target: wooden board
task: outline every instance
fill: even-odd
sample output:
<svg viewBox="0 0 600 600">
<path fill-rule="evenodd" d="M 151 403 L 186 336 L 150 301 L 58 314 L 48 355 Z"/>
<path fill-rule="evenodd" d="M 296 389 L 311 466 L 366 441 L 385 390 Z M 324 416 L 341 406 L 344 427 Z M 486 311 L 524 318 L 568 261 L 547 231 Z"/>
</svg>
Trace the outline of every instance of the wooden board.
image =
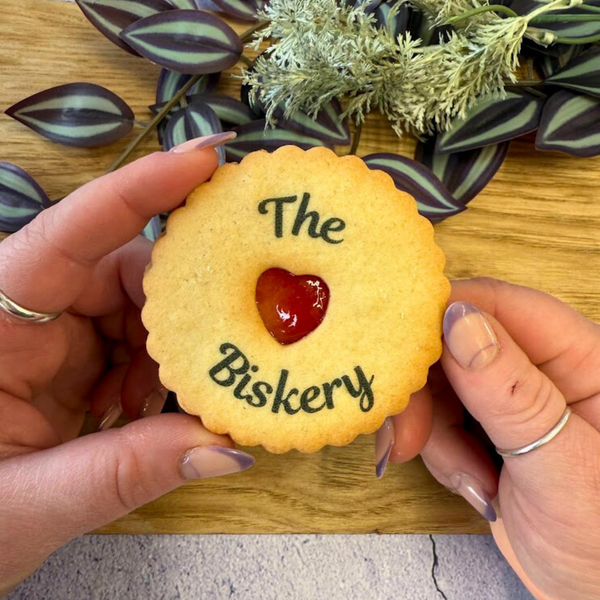
<svg viewBox="0 0 600 600">
<path fill-rule="evenodd" d="M 487 531 L 486 523 L 462 500 L 439 486 L 418 461 L 402 466 L 391 465 L 382 481 L 374 479 L 373 436 L 361 438 L 347 448 L 330 448 L 310 457 L 294 452 L 279 457 L 252 448 L 258 464 L 249 473 L 188 485 L 100 530 L 109 533 L 406 532 L 453 533 L 479 533 Z M 453 279 L 485 275 L 539 288 L 555 295 L 595 320 L 600 320 L 600 193 L 600 159 L 575 159 L 557 154 L 535 152 L 530 141 L 513 143 L 509 157 L 495 179 L 471 205 L 468 211 L 437 226 L 437 239 L 448 257 L 447 275 Z M 148 120 L 158 68 L 126 54 L 104 39 L 85 19 L 74 4 L 36 0 L 3 0 L 0 15 L 0 106 L 2 110 L 28 95 L 54 85 L 77 81 L 89 81 L 104 85 L 126 99 L 140 120 Z M 80 150 L 52 144 L 2 114 L 0 118 L 1 160 L 13 161 L 32 173 L 52 197 L 60 197 L 103 172 L 126 143 L 127 139 L 104 149 Z M 358 153 L 362 155 L 377 151 L 399 151 L 410 156 L 415 143 L 408 139 L 398 141 L 383 118 L 370 117 Z M 236 81 L 230 75 L 224 77 L 221 88 L 235 95 Z M 140 150 L 139 154 L 158 148 L 151 140 Z"/>
</svg>

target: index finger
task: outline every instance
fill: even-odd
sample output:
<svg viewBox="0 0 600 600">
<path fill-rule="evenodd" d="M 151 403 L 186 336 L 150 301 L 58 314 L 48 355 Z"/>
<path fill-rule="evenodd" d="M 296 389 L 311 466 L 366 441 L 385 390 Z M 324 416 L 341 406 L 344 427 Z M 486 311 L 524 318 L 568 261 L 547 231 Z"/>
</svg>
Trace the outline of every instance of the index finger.
<svg viewBox="0 0 600 600">
<path fill-rule="evenodd" d="M 0 289 L 13 300 L 31 310 L 47 313 L 62 311 L 69 307 L 85 288 L 98 261 L 108 254 L 135 238 L 153 216 L 177 207 L 196 186 L 210 177 L 218 165 L 218 157 L 213 148 L 205 148 L 183 153 L 171 152 L 167 153 L 157 152 L 136 161 L 115 172 L 92 181 L 74 192 L 58 204 L 44 211 L 22 230 L 11 236 L 0 245 Z"/>
<path fill-rule="evenodd" d="M 585 399 L 600 391 L 600 327 L 556 298 L 540 291 L 488 278 L 477 278 L 452 282 L 452 292 L 448 304 L 460 301 L 469 302 L 497 319 L 533 363 L 553 381 L 569 402 Z"/>
</svg>

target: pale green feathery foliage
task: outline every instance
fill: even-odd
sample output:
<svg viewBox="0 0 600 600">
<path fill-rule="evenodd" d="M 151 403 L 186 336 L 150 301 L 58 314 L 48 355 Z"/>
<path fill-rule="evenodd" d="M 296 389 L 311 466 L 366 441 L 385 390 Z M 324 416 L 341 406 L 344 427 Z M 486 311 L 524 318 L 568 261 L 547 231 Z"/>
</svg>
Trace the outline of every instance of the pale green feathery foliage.
<svg viewBox="0 0 600 600">
<path fill-rule="evenodd" d="M 350 7 L 335 0 L 271 0 L 261 17 L 270 23 L 255 39 L 256 48 L 263 40 L 270 39 L 273 45 L 256 61 L 253 71 L 244 75 L 244 79 L 266 107 L 268 121 L 274 124 L 273 111 L 279 105 L 284 105 L 287 117 L 300 108 L 314 117 L 322 105 L 334 98 L 345 99 L 347 114 L 360 123 L 372 109 L 377 109 L 389 118 L 396 132 L 411 131 L 420 135 L 446 129 L 451 118 L 464 115 L 481 94 L 503 95 L 506 81 L 515 81 L 515 71 L 519 64 L 519 52 L 532 15 L 505 18 L 493 12 L 484 12 L 454 24 L 455 30 L 437 45 L 422 47 L 420 40 L 413 40 L 408 34 L 395 39 L 388 30 L 376 27 L 373 16 L 365 13 L 362 7 Z M 430 14 L 436 24 L 443 24 L 450 19 L 487 4 L 474 0 L 411 0 L 415 6 Z M 535 14 L 581 3 L 581 0 L 554 0 L 536 9 Z M 530 36 L 540 43 L 545 40 L 537 34 Z"/>
</svg>

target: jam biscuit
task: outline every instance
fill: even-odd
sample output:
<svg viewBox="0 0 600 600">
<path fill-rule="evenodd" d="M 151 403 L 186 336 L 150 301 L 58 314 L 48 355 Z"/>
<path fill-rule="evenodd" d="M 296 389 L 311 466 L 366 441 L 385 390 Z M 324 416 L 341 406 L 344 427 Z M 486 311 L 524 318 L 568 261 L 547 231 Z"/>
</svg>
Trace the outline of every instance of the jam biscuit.
<svg viewBox="0 0 600 600">
<path fill-rule="evenodd" d="M 387 417 L 405 409 L 410 395 L 425 385 L 428 367 L 441 356 L 441 322 L 450 287 L 444 275 L 444 255 L 434 242 L 432 225 L 418 214 L 414 198 L 396 189 L 389 175 L 369 169 L 357 156 L 339 157 L 323 147 L 305 151 L 288 145 L 271 154 L 261 151 L 246 156 L 241 163 L 221 166 L 210 181 L 199 186 L 169 218 L 166 235 L 157 240 L 143 285 L 148 299 L 142 317 L 149 332 L 148 351 L 159 364 L 163 385 L 176 392 L 182 408 L 200 417 L 210 431 L 231 436 L 235 442 L 245 446 L 260 445 L 277 454 L 292 449 L 313 453 L 326 445 L 348 445 L 357 435 L 373 433 Z"/>
</svg>

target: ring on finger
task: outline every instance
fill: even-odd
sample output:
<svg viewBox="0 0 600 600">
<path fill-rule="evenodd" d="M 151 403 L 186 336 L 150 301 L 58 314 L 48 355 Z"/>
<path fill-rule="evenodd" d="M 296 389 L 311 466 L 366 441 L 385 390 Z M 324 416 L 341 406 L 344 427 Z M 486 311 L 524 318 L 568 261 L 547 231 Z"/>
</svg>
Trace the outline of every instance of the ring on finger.
<svg viewBox="0 0 600 600">
<path fill-rule="evenodd" d="M 59 318 L 63 313 L 63 311 L 52 313 L 43 313 L 27 309 L 9 298 L 5 293 L 0 290 L 0 310 L 21 321 L 32 323 L 46 323 L 51 322 Z"/>
<path fill-rule="evenodd" d="M 518 456 L 532 451 L 547 443 L 557 436 L 564 427 L 568 421 L 572 410 L 567 406 L 561 418 L 551 430 L 539 439 L 527 445 L 517 449 L 509 450 L 496 448 L 496 452 L 500 455 L 506 457 Z"/>
</svg>

